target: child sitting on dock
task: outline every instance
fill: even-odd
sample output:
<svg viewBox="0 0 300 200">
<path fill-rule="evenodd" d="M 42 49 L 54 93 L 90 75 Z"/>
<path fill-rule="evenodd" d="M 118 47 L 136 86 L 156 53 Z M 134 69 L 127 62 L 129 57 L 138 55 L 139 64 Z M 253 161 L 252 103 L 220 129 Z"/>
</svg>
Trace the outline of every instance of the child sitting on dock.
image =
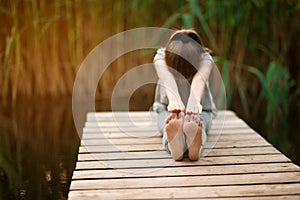
<svg viewBox="0 0 300 200">
<path fill-rule="evenodd" d="M 194 161 L 199 159 L 202 147 L 206 140 L 207 136 L 207 132 L 217 112 L 209 86 L 208 79 L 214 64 L 211 56 L 202 45 L 200 36 L 194 30 L 178 30 L 170 38 L 165 48 L 158 49 L 154 59 L 155 68 L 159 79 L 156 89 L 155 98 L 153 108 L 158 114 L 158 125 L 163 134 L 163 144 L 167 150 L 171 153 L 172 158 L 177 161 L 182 160 L 185 152 L 187 152 L 189 159 Z"/>
</svg>

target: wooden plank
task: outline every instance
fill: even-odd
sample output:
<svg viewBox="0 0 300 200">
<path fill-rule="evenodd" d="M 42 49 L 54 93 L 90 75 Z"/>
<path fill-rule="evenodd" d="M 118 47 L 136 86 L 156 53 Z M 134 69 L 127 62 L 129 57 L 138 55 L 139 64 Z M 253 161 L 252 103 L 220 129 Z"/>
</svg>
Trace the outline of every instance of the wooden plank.
<svg viewBox="0 0 300 200">
<path fill-rule="evenodd" d="M 236 185 L 263 184 L 282 183 L 300 183 L 300 172 L 286 172 L 282 173 L 269 173 L 249 174 L 227 175 L 220 175 L 198 176 L 167 177 L 135 178 L 109 179 L 78 180 L 73 180 L 70 187 L 72 190 L 97 189 L 119 189 L 142 188 L 151 188 L 174 187 L 179 187 L 202 186 L 213 186 Z"/>
<path fill-rule="evenodd" d="M 106 146 L 80 146 L 79 148 L 79 152 L 82 153 L 92 153 L 99 152 L 97 153 L 114 152 L 118 152 L 123 151 L 127 152 L 144 151 L 152 151 L 161 150 L 165 150 L 162 144 L 144 144 L 142 145 L 128 145 L 112 146 L 114 145 Z"/>
<path fill-rule="evenodd" d="M 86 127 L 85 125 L 84 131 L 90 131 L 90 132 L 99 130 L 100 128 L 102 132 L 103 131 L 107 131 L 112 130 L 112 131 L 125 130 L 130 131 L 134 130 L 134 131 L 138 130 L 142 131 L 146 129 L 146 128 L 152 130 L 157 130 L 156 121 L 155 123 L 153 122 L 155 125 L 147 123 L 139 124 L 141 125 L 136 125 L 132 123 L 126 123 L 128 122 L 122 123 L 117 123 L 113 122 L 104 124 L 98 123 L 92 123 L 87 122 Z M 245 123 L 227 123 L 223 124 L 214 124 L 214 128 L 216 129 L 221 128 L 231 129 L 232 127 L 233 129 L 240 128 L 249 128 L 249 126 Z"/>
<path fill-rule="evenodd" d="M 117 130 L 113 131 L 113 130 L 108 131 L 100 130 L 91 132 L 87 131 L 88 132 L 84 132 L 83 131 L 84 135 L 89 135 L 91 136 L 101 134 L 110 134 L 110 135 L 114 134 L 118 134 L 137 135 L 143 135 L 147 136 L 151 135 L 155 135 L 162 134 L 156 129 L 152 129 L 154 130 L 135 131 L 130 132 L 122 130 Z M 209 130 L 209 135 L 229 135 L 254 134 L 258 134 L 258 133 L 251 129 L 243 128 L 239 129 L 213 129 Z"/>
<path fill-rule="evenodd" d="M 143 144 L 127 145 L 123 144 L 125 145 L 113 145 L 91 146 L 93 145 L 89 146 L 88 145 L 79 147 L 79 152 L 91 153 L 100 152 L 107 152 L 126 151 L 141 151 L 145 150 L 147 151 L 164 150 L 164 148 L 162 144 Z M 260 147 L 271 146 L 267 141 L 263 140 L 254 140 L 249 143 L 249 141 L 218 141 L 215 145 L 215 142 L 206 142 L 205 146 L 203 147 L 209 147 L 213 145 L 214 148 L 232 148 L 253 147 Z"/>
<path fill-rule="evenodd" d="M 136 121 L 126 120 L 120 119 L 118 122 L 118 119 L 114 120 L 113 119 L 110 121 L 100 121 L 102 120 L 96 121 L 88 121 L 85 123 L 85 127 L 129 127 L 133 126 L 134 127 L 147 127 L 152 126 L 156 127 L 157 122 L 156 120 L 152 121 L 142 120 L 144 121 Z M 218 120 L 213 120 L 212 123 L 213 126 L 220 126 L 222 125 L 227 126 L 242 125 L 242 126 L 247 124 L 242 120 L 233 118 L 235 120 L 226 120 L 222 121 Z"/>
<path fill-rule="evenodd" d="M 143 126 L 156 125 L 157 121 L 157 117 L 153 118 L 133 118 L 135 119 L 129 118 L 110 118 L 93 120 L 89 120 L 85 122 L 85 126 L 88 127 L 110 127 L 119 126 L 123 127 L 134 126 Z M 212 122 L 214 126 L 222 125 L 241 124 L 247 124 L 243 120 L 239 118 L 232 117 L 230 118 L 214 118 Z"/>
<path fill-rule="evenodd" d="M 94 132 L 88 133 L 90 132 L 84 132 L 83 138 L 89 139 L 87 138 L 93 138 L 102 137 L 102 135 L 109 138 L 110 136 L 111 138 L 116 137 L 116 139 L 119 135 L 120 139 L 122 137 L 134 136 L 145 137 L 153 136 L 151 137 L 161 137 L 161 133 L 157 130 L 153 131 L 147 131 L 137 132 L 139 131 L 133 132 L 124 132 L 120 130 L 119 131 L 115 131 L 103 132 L 102 131 Z M 258 134 L 254 131 L 255 130 L 242 128 L 243 129 L 235 129 L 231 130 L 225 129 L 214 129 L 210 130 L 208 134 L 211 135 L 249 135 Z"/>
<path fill-rule="evenodd" d="M 170 167 L 156 168 L 155 170 L 149 171 L 147 168 L 146 170 L 142 168 L 134 169 L 118 170 L 114 169 L 98 170 L 75 170 L 73 174 L 73 180 L 78 179 L 92 179 L 125 178 L 134 178 L 141 177 L 139 178 L 148 177 L 175 177 L 186 176 L 213 175 L 219 175 L 246 174 L 278 172 L 293 172 L 295 171 L 300 172 L 300 168 L 292 163 L 257 163 L 255 164 L 248 164 L 234 165 L 236 164 L 228 165 L 213 165 L 208 167 L 206 166 L 193 166 L 193 165 L 182 167 Z"/>
<path fill-rule="evenodd" d="M 142 138 L 134 137 L 124 137 L 122 138 L 106 138 L 82 139 L 82 144 L 87 145 L 100 145 L 98 146 L 107 145 L 120 145 L 129 144 L 133 145 L 138 144 L 159 144 L 163 143 L 161 137 L 140 137 Z M 233 141 L 231 142 L 243 140 L 250 142 L 251 142 L 262 139 L 262 137 L 257 134 L 253 134 L 251 135 L 229 135 L 213 136 L 208 137 L 207 142 L 214 141 L 222 142 L 225 141 Z M 98 135 L 101 137 L 101 134 Z"/>
<path fill-rule="evenodd" d="M 136 138 L 142 138 L 157 137 L 161 138 L 162 134 L 161 133 L 157 131 L 158 132 L 134 132 L 136 133 L 128 132 L 118 132 L 100 133 L 102 132 L 96 133 L 84 133 L 84 136 L 83 134 L 82 139 L 92 139 L 111 138 L 131 138 L 129 137 Z M 211 131 L 208 133 L 208 137 L 216 137 L 220 136 L 225 137 L 231 136 L 235 138 L 245 137 L 249 137 L 254 136 L 252 137 L 257 137 L 262 138 L 257 133 L 249 131 L 239 132 L 221 132 Z"/>
<path fill-rule="evenodd" d="M 216 165 L 247 164 L 262 163 L 266 163 L 291 162 L 288 158 L 281 154 L 276 154 L 274 155 L 255 155 L 237 156 L 215 157 L 205 157 L 195 162 L 191 162 L 187 160 L 179 162 L 175 162 L 171 159 L 147 159 L 141 160 L 143 159 L 133 160 L 117 160 L 97 161 L 77 162 L 76 168 L 81 170 L 86 169 L 103 169 L 112 168 L 116 169 L 139 168 L 156 168 L 169 166 L 209 166 Z"/>
<path fill-rule="evenodd" d="M 300 195 L 300 184 L 298 183 L 296 184 L 271 184 L 259 185 L 259 187 L 256 185 L 243 185 L 221 186 L 199 187 L 184 187 L 162 188 L 121 189 L 116 191 L 114 190 L 105 190 L 71 191 L 68 196 L 74 199 L 89 199 L 93 198 L 104 199 L 165 199 L 169 198 L 172 199 L 179 198 L 183 199 L 192 198 L 203 198 L 232 197 L 249 197 L 275 195 Z"/>
<path fill-rule="evenodd" d="M 233 135 L 250 134 L 259 134 L 252 129 L 244 128 L 237 129 L 239 128 L 235 129 L 219 129 L 213 128 L 211 129 L 210 129 L 208 134 L 212 135 L 216 134 L 223 135 Z"/>
<path fill-rule="evenodd" d="M 226 197 L 224 198 L 222 197 L 218 199 L 227 200 L 235 200 L 239 199 L 246 200 L 298 200 L 300 199 L 300 195 L 296 195 L 298 194 L 294 195 L 271 195 L 265 196 L 259 195 L 261 196 L 247 197 L 234 197 L 226 198 Z"/>
<path fill-rule="evenodd" d="M 104 121 L 114 119 L 121 119 L 128 120 L 126 119 L 137 120 L 145 120 L 149 121 L 149 119 L 156 119 L 158 114 L 152 111 L 138 111 L 122 112 L 117 112 L 113 111 L 115 112 L 91 112 L 87 114 L 87 121 L 94 121 L 99 120 Z M 226 119 L 237 118 L 236 114 L 234 112 L 227 110 L 225 111 L 218 111 L 217 119 Z"/>
<path fill-rule="evenodd" d="M 164 151 L 157 151 L 149 152 L 141 151 L 139 152 L 113 152 L 101 153 L 81 154 L 81 152 L 78 156 L 78 161 L 104 160 L 110 160 L 123 159 L 121 160 L 130 159 L 138 159 L 159 158 L 171 158 L 170 154 Z M 228 156 L 249 155 L 261 155 L 276 154 L 280 154 L 280 152 L 274 148 L 270 146 L 265 147 L 243 148 L 236 148 L 216 149 L 212 149 L 207 156 L 209 157 L 216 156 Z"/>
<path fill-rule="evenodd" d="M 134 117 L 138 117 L 138 118 L 147 116 L 152 115 L 156 116 L 157 115 L 155 112 L 151 111 L 129 111 L 131 112 L 125 111 L 116 111 L 110 112 L 110 111 L 108 112 L 91 112 L 87 113 L 87 120 L 92 119 L 96 117 L 97 118 L 101 118 L 105 119 L 117 116 L 120 117 L 129 117 L 127 116 Z M 218 113 L 218 117 L 224 116 L 228 117 L 232 116 L 236 117 L 236 115 L 233 111 L 227 110 L 219 110 Z"/>
<path fill-rule="evenodd" d="M 83 140 L 82 139 L 81 144 L 86 146 L 91 145 L 103 146 L 108 145 L 127 145 L 146 144 L 161 144 L 161 138 L 154 137 L 148 138 L 136 138 L 130 137 L 132 138 L 115 138 L 99 139 L 95 139 L 89 140 L 91 139 Z"/>
<path fill-rule="evenodd" d="M 140 121 L 148 121 L 155 120 L 157 119 L 159 115 L 155 112 L 151 111 L 150 112 L 146 112 L 142 111 L 134 112 L 130 111 L 132 112 L 111 112 L 105 113 L 107 112 L 89 113 L 87 115 L 87 120 L 85 121 L 107 121 L 116 120 L 121 120 Z M 226 110 L 224 114 L 219 114 L 213 119 L 224 120 L 222 119 L 229 120 L 233 120 L 240 119 L 239 117 L 234 114 L 230 114 Z"/>
<path fill-rule="evenodd" d="M 146 128 L 144 127 L 104 127 L 100 127 L 102 128 L 96 127 L 86 127 L 82 130 L 86 133 L 112 132 L 134 132 L 154 132 L 158 131 L 157 127 L 151 126 L 150 126 Z M 232 124 L 234 125 L 222 126 L 215 126 L 211 129 L 214 130 L 231 130 L 235 131 L 235 129 L 248 129 L 249 131 L 249 126 L 246 124 Z"/>
<path fill-rule="evenodd" d="M 156 113 L 152 113 L 151 116 L 150 116 L 145 113 L 144 114 L 143 116 L 119 116 L 117 115 L 109 117 L 95 118 L 87 118 L 87 121 L 85 122 L 98 122 L 102 123 L 119 122 L 126 122 L 141 123 L 148 122 L 148 123 L 152 121 L 154 122 L 158 119 L 158 115 Z M 231 122 L 241 122 L 245 123 L 242 119 L 235 116 L 229 116 L 223 115 L 225 116 L 218 116 L 214 118 L 214 123 L 218 123 Z"/>
</svg>

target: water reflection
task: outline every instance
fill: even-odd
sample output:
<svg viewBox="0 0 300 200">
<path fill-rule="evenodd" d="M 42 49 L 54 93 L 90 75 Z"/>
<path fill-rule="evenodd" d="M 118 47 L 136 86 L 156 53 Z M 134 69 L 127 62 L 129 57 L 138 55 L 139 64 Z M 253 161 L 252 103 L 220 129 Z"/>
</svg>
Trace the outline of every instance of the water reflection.
<svg viewBox="0 0 300 200">
<path fill-rule="evenodd" d="M 75 165 L 79 143 L 79 139 L 76 133 L 73 122 L 71 104 L 71 99 L 62 99 L 48 100 L 23 101 L 14 106 L 1 107 L 0 118 L 0 199 L 66 199 L 73 169 Z"/>
</svg>

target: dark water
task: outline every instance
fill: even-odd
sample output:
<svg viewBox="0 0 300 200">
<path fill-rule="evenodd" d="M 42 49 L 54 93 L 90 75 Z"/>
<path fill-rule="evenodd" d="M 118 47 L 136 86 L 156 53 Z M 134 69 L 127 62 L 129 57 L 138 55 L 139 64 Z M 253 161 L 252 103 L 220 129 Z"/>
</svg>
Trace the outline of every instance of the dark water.
<svg viewBox="0 0 300 200">
<path fill-rule="evenodd" d="M 75 130 L 73 122 L 71 106 L 71 99 L 43 100 L 39 100 L 23 101 L 14 106 L 10 105 L 1 108 L 0 117 L 0 199 L 66 199 L 73 169 L 74 169 L 76 160 L 79 143 L 79 139 Z"/>
<path fill-rule="evenodd" d="M 67 198 L 67 196 L 73 171 L 75 167 L 80 140 L 78 136 L 74 125 L 72 113 L 72 102 L 71 98 L 65 98 L 61 99 L 46 99 L 24 100 L 20 101 L 15 105 L 0 106 L 0 200 L 18 199 L 27 200 L 35 199 L 48 200 L 62 200 Z M 150 108 L 154 98 L 137 93 L 130 98 L 130 110 L 146 110 Z M 96 101 L 96 111 L 110 111 L 111 100 Z"/>
</svg>

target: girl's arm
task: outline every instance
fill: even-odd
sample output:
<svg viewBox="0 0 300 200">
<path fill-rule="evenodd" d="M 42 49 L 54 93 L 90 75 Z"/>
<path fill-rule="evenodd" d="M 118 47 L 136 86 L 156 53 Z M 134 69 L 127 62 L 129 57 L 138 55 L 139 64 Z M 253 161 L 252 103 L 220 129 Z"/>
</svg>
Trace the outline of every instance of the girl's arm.
<svg viewBox="0 0 300 200">
<path fill-rule="evenodd" d="M 200 104 L 201 100 L 205 87 L 205 85 L 208 79 L 213 66 L 213 62 L 210 60 L 206 59 L 202 61 L 201 61 L 198 72 L 194 75 L 191 86 L 191 90 L 190 95 L 188 99 L 186 111 L 187 114 L 193 114 L 191 113 L 197 114 L 202 112 L 202 105 Z"/>
<path fill-rule="evenodd" d="M 185 107 L 180 97 L 175 79 L 171 72 L 169 71 L 167 66 L 164 60 L 160 59 L 154 62 L 155 68 L 158 76 L 161 81 L 162 81 L 163 85 L 166 89 L 166 94 L 169 100 L 168 111 L 173 112 L 177 112 L 182 111 L 186 108 Z"/>
</svg>

